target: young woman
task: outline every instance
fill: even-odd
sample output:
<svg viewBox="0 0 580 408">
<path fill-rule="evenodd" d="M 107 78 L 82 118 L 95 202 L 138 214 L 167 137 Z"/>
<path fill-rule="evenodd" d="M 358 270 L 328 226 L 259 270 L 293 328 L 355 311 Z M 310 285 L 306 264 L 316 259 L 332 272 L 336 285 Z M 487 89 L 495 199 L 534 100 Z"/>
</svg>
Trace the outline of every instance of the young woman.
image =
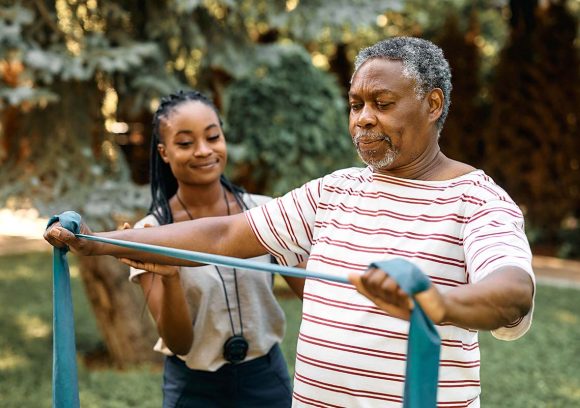
<svg viewBox="0 0 580 408">
<path fill-rule="evenodd" d="M 279 347 L 285 328 L 284 315 L 272 292 L 273 278 L 270 274 L 209 265 L 191 268 L 146 264 L 146 270 L 131 268 L 131 280 L 141 285 L 150 311 L 156 322 L 160 337 L 154 349 L 166 355 L 163 390 L 163 407 L 290 407 L 291 391 L 287 367 Z M 151 151 L 151 180 L 152 202 L 148 216 L 137 223 L 136 227 L 155 226 L 204 217 L 221 216 L 239 213 L 269 201 L 268 197 L 248 194 L 228 181 L 223 174 L 227 160 L 227 148 L 218 111 L 209 99 L 197 91 L 180 92 L 162 99 L 154 118 Z M 300 293 L 303 283 L 300 279 L 290 279 L 291 287 Z M 270 262 L 269 254 L 255 259 Z M 139 264 L 126 260 L 133 267 Z"/>
</svg>

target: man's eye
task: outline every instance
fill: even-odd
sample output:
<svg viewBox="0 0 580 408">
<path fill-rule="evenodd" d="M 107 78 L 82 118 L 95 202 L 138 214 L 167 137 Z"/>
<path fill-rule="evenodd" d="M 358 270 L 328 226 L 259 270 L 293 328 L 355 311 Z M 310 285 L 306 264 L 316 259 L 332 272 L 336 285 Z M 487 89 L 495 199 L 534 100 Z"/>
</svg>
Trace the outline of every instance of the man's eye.
<svg viewBox="0 0 580 408">
<path fill-rule="evenodd" d="M 394 103 L 391 102 L 377 102 L 376 104 L 379 109 L 383 109 L 388 107 Z"/>
<path fill-rule="evenodd" d="M 351 111 L 357 111 L 361 109 L 362 108 L 362 104 L 358 103 L 351 103 L 350 106 Z"/>
</svg>

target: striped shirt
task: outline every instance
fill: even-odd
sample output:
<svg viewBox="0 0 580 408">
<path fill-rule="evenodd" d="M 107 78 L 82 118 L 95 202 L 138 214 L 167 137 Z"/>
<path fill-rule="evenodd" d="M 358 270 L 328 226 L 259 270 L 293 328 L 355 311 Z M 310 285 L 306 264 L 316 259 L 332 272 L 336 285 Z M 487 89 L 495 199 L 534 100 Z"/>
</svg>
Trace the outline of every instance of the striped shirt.
<svg viewBox="0 0 580 408">
<path fill-rule="evenodd" d="M 508 195 L 480 170 L 447 181 L 425 181 L 402 179 L 374 173 L 369 167 L 345 169 L 312 181 L 282 197 L 247 212 L 246 216 L 259 241 L 284 265 L 295 265 L 308 257 L 308 270 L 344 276 L 354 271 L 363 272 L 371 262 L 401 257 L 415 263 L 442 292 L 458 286 L 477 282 L 502 266 L 518 266 L 532 275 L 530 250 L 524 231 L 524 221 L 521 211 Z M 298 339 L 294 385 L 293 406 L 336 407 L 400 407 L 402 403 L 406 361 L 408 322 L 390 317 L 349 285 L 308 278 L 305 285 L 302 321 Z M 480 357 L 477 331 L 441 324 L 438 328 L 442 341 L 438 393 L 438 407 L 479 407 L 480 381 Z M 526 332 L 531 323 L 531 311 L 525 318 L 493 332 L 496 337 L 507 340 L 518 338 Z"/>
</svg>

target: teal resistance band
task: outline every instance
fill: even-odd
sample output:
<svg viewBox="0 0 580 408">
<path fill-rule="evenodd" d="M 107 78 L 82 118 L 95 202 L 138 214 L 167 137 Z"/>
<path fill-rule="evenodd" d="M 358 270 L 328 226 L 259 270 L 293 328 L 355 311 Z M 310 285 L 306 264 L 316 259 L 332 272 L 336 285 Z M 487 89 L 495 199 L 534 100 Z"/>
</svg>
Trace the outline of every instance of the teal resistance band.
<svg viewBox="0 0 580 408">
<path fill-rule="evenodd" d="M 403 408 L 434 408 L 437 404 L 437 394 L 440 348 L 440 337 L 432 322 L 422 309 L 417 301 L 411 313 L 408 341 L 406 373 Z M 430 281 L 416 265 L 402 259 L 395 259 L 387 261 L 373 262 L 370 266 L 387 272 L 407 295 L 411 296 L 428 289 L 431 285 Z"/>
<path fill-rule="evenodd" d="M 68 248 L 55 248 L 53 250 L 53 350 L 52 395 L 53 407 L 60 408 L 76 408 L 80 407 L 78 387 L 73 309 L 70 284 L 70 275 L 66 255 Z M 48 226 L 57 221 L 61 222 L 62 226 L 72 232 L 76 233 L 80 232 L 80 216 L 73 212 L 67 212 L 49 219 Z"/>
<path fill-rule="evenodd" d="M 53 395 L 53 406 L 60 408 L 75 408 L 79 406 L 72 306 L 70 291 L 70 280 L 66 258 L 66 250 L 55 248 L 54 257 L 55 284 L 54 299 L 54 314 Z M 418 303 L 415 303 L 410 322 L 404 402 L 404 408 L 432 408 L 436 406 L 440 341 L 438 334 L 433 324 L 421 309 Z M 172 257 L 201 263 L 255 270 L 303 278 L 322 279 L 342 283 L 349 283 L 347 278 L 290 267 L 210 254 L 79 234 L 81 216 L 71 210 L 51 218 L 48 225 L 60 220 L 62 226 L 72 232 L 78 237 Z M 429 288 L 431 282 L 418 268 L 408 261 L 398 259 L 390 261 L 376 262 L 370 265 L 388 272 L 405 292 L 411 296 Z M 65 281 L 66 285 L 61 285 L 60 281 Z"/>
</svg>

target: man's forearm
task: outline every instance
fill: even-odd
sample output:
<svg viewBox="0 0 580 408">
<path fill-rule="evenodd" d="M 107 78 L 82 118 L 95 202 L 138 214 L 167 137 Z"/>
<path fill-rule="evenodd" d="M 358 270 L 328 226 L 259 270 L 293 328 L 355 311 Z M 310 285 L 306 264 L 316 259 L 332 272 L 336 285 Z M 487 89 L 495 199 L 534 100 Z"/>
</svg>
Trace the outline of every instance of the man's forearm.
<svg viewBox="0 0 580 408">
<path fill-rule="evenodd" d="M 512 323 L 526 314 L 531 308 L 533 296 L 533 283 L 531 277 L 523 270 L 513 267 L 503 267 L 476 284 L 467 285 L 450 290 L 443 296 L 446 313 L 442 321 L 461 327 L 479 330 L 493 330 Z"/>
<path fill-rule="evenodd" d="M 96 236 L 193 251 L 245 258 L 261 255 L 267 251 L 260 245 L 247 223 L 243 214 L 239 214 L 229 217 L 213 217 L 148 228 L 129 229 L 98 233 L 93 234 Z M 112 255 L 146 262 L 186 266 L 194 266 L 199 264 L 187 261 L 104 243 L 97 243 L 91 248 L 90 255 Z"/>
</svg>

